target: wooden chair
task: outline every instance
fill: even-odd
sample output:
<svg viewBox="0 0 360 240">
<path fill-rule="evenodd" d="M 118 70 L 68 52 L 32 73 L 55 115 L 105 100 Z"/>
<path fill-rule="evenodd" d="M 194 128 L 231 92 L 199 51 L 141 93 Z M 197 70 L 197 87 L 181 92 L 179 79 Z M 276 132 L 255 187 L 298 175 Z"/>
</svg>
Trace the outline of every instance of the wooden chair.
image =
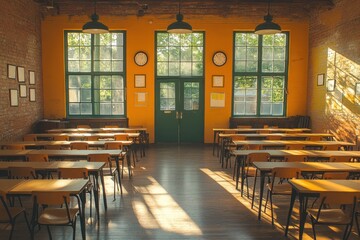
<svg viewBox="0 0 360 240">
<path fill-rule="evenodd" d="M 88 150 L 89 148 L 89 144 L 86 142 L 71 142 L 70 145 L 70 149 L 73 150 Z"/>
<path fill-rule="evenodd" d="M 48 150 L 60 150 L 64 148 L 60 145 L 56 144 L 57 145 L 45 145 L 44 148 Z"/>
<path fill-rule="evenodd" d="M 121 142 L 117 142 L 109 141 L 110 142 L 105 142 L 104 147 L 104 149 L 111 150 L 120 150 L 127 151 L 124 147 L 122 143 Z M 125 162 L 123 158 L 122 160 L 122 164 L 121 175 L 123 178 L 123 173 L 125 165 Z M 130 173 L 130 170 L 131 166 L 128 166 L 128 170 Z M 113 165 L 115 164 L 113 160 Z M 134 167 L 135 165 L 135 160 L 134 162 Z"/>
<path fill-rule="evenodd" d="M 23 144 L 7 144 L 9 145 L 5 145 L 4 144 L 3 149 L 12 150 L 25 150 L 25 145 Z"/>
<path fill-rule="evenodd" d="M 89 125 L 85 125 L 79 124 L 81 125 L 77 125 L 77 128 L 86 128 L 90 129 L 92 127 Z"/>
<path fill-rule="evenodd" d="M 61 179 L 88 179 L 89 181 L 87 186 L 86 193 L 88 193 L 90 197 L 90 218 L 92 215 L 92 199 L 93 193 L 92 195 L 93 189 L 93 185 L 91 181 L 90 180 L 88 170 L 87 168 L 59 168 L 58 171 L 58 178 Z M 98 208 L 96 209 L 98 218 L 99 220 L 99 210 Z"/>
<path fill-rule="evenodd" d="M 48 162 L 49 160 L 49 158 L 47 154 L 27 154 L 26 157 L 26 161 L 29 162 Z M 44 171 L 40 170 L 42 171 L 36 171 L 36 175 L 38 176 L 38 175 L 42 176 L 43 180 L 45 178 L 52 178 L 52 176 L 50 172 L 45 170 Z"/>
<path fill-rule="evenodd" d="M 316 240 L 316 236 L 315 225 L 326 225 L 330 226 L 337 225 L 341 225 L 345 226 L 344 234 L 342 239 L 348 239 L 350 235 L 353 223 L 354 218 L 356 213 L 356 207 L 358 196 L 357 198 L 357 193 L 349 192 L 344 192 L 340 194 L 335 192 L 320 193 L 320 204 L 318 208 L 311 208 L 307 210 L 307 212 L 311 220 L 314 238 Z M 349 205 L 346 207 L 350 207 L 349 211 L 344 210 L 343 205 Z"/>
<path fill-rule="evenodd" d="M 265 138 L 268 140 L 281 140 L 282 136 L 281 138 L 281 135 L 269 135 Z"/>
<path fill-rule="evenodd" d="M 10 224 L 11 226 L 10 234 L 8 239 L 11 240 L 15 226 L 16 218 L 22 214 L 24 214 L 24 215 L 28 229 L 30 230 L 29 222 L 27 216 L 25 209 L 26 208 L 20 207 L 12 207 L 8 202 L 6 196 L 6 192 L 0 190 L 0 223 L 3 224 Z"/>
<path fill-rule="evenodd" d="M 308 136 L 306 140 L 309 141 L 321 141 L 322 139 L 322 137 L 320 136 L 309 136 L 309 138 Z"/>
<path fill-rule="evenodd" d="M 256 168 L 254 167 L 252 163 L 255 162 L 265 162 L 269 161 L 270 157 L 270 154 L 268 153 L 252 153 L 247 156 L 247 157 L 244 169 L 242 170 L 244 171 L 243 173 L 245 178 L 247 190 L 247 195 L 249 199 L 249 194 L 248 179 L 252 177 L 254 178 L 253 190 L 252 197 L 252 201 L 251 208 L 253 208 L 255 196 L 255 194 L 256 180 L 258 176 L 258 172 Z"/>
<path fill-rule="evenodd" d="M 284 161 L 287 162 L 306 162 L 307 160 L 307 156 L 305 155 L 287 155 L 286 157 L 285 155 Z"/>
<path fill-rule="evenodd" d="M 352 158 L 351 156 L 330 156 L 329 158 L 329 162 L 351 162 Z"/>
<path fill-rule="evenodd" d="M 71 226 L 73 230 L 73 240 L 77 239 L 76 238 L 76 221 L 80 211 L 79 207 L 81 203 L 78 197 L 77 207 L 70 207 L 70 194 L 68 193 L 55 191 L 53 192 L 33 192 L 33 224 L 31 230 L 31 239 L 34 239 L 34 229 L 36 225 L 46 225 L 50 240 L 52 238 L 50 230 L 50 226 Z"/>
<path fill-rule="evenodd" d="M 8 170 L 8 177 L 11 179 L 35 179 L 37 178 L 35 170 L 31 167 L 9 167 Z"/>
<path fill-rule="evenodd" d="M 325 145 L 323 146 L 323 150 L 328 151 L 334 151 L 341 150 L 341 146 L 337 144 L 333 144 L 335 145 Z"/>
<path fill-rule="evenodd" d="M 65 135 L 55 135 L 54 137 L 53 135 L 53 140 L 56 141 L 69 141 L 69 136 Z"/>
<path fill-rule="evenodd" d="M 117 174 L 121 174 L 117 171 L 117 168 L 112 164 L 115 164 L 111 161 L 111 157 L 110 154 L 89 154 L 87 158 L 88 161 L 91 162 L 103 162 L 106 164 L 104 168 L 103 169 L 103 175 L 106 176 L 110 176 L 113 178 L 114 184 L 114 202 L 116 199 L 116 183 L 118 180 Z M 122 193 L 122 184 L 120 180 L 118 183 L 118 187 L 120 187 L 121 195 Z"/>
<path fill-rule="evenodd" d="M 28 134 L 23 137 L 23 141 L 37 141 L 37 135 L 35 134 Z"/>
<path fill-rule="evenodd" d="M 240 129 L 245 129 L 252 128 L 252 126 L 250 125 L 237 125 L 237 128 Z"/>
<path fill-rule="evenodd" d="M 99 140 L 99 136 L 93 135 L 89 135 L 91 136 L 87 136 L 85 137 L 85 141 L 98 141 Z"/>
<path fill-rule="evenodd" d="M 270 207 L 271 211 L 272 225 L 274 225 L 273 208 L 273 196 L 276 195 L 287 195 L 291 196 L 292 192 L 292 186 L 286 181 L 289 179 L 295 178 L 299 178 L 301 171 L 301 170 L 297 168 L 283 167 L 276 167 L 278 168 L 273 168 L 271 174 L 272 178 L 271 183 L 267 185 L 267 195 L 264 212 L 266 209 L 269 196 L 270 198 Z M 279 182 L 279 184 L 275 184 L 275 182 Z"/>
<path fill-rule="evenodd" d="M 128 139 L 128 134 L 124 133 L 119 133 L 114 135 L 114 140 L 117 141 L 127 141 Z"/>
<path fill-rule="evenodd" d="M 119 128 L 119 126 L 117 125 L 105 125 L 104 128 Z"/>
<path fill-rule="evenodd" d="M 304 145 L 300 144 L 287 144 L 289 145 L 285 145 L 285 149 L 288 150 L 302 150 L 304 149 Z"/>
<path fill-rule="evenodd" d="M 324 174 L 323 172 L 322 178 L 325 179 L 348 179 L 349 177 L 349 172 L 325 172 Z"/>
</svg>

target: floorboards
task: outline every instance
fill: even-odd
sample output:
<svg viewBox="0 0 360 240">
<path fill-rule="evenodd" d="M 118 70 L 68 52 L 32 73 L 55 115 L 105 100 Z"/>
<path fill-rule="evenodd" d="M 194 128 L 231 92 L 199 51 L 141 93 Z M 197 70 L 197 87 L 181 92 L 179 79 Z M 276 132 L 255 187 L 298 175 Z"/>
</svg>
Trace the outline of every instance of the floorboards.
<svg viewBox="0 0 360 240">
<path fill-rule="evenodd" d="M 100 222 L 89 218 L 89 208 L 86 213 L 87 219 L 86 232 L 88 240 L 113 239 L 162 239 L 238 239 L 242 240 L 259 239 L 297 239 L 297 219 L 293 219 L 289 237 L 285 238 L 283 232 L 288 209 L 289 197 L 278 197 L 275 208 L 276 220 L 275 226 L 271 225 L 270 211 L 263 215 L 262 221 L 257 221 L 257 208 L 251 210 L 250 205 L 251 201 L 246 196 L 241 197 L 239 191 L 235 190 L 235 183 L 232 179 L 232 168 L 222 169 L 219 163 L 218 158 L 212 155 L 212 146 L 200 144 L 179 145 L 171 144 L 152 144 L 146 151 L 146 156 L 139 159 L 134 169 L 134 175 L 130 180 L 126 172 L 123 179 L 124 191 L 122 198 L 118 192 L 115 202 L 113 200 L 112 180 L 107 178 L 108 211 L 104 210 L 103 205 L 100 205 Z M 320 227 L 318 233 L 318 239 L 341 239 L 342 229 L 324 227 Z M 13 239 L 31 239 L 22 217 L 20 217 L 15 228 Z M 53 239 L 72 239 L 72 232 L 70 227 L 52 227 Z M 41 228 L 35 235 L 35 239 L 48 239 L 46 228 Z M 0 239 L 8 239 L 9 229 L 2 225 L 0 232 Z M 304 239 L 312 239 L 311 225 L 307 224 L 305 230 Z M 81 239 L 81 233 L 78 223 L 76 239 Z M 360 239 L 355 232 L 350 239 Z"/>
</svg>

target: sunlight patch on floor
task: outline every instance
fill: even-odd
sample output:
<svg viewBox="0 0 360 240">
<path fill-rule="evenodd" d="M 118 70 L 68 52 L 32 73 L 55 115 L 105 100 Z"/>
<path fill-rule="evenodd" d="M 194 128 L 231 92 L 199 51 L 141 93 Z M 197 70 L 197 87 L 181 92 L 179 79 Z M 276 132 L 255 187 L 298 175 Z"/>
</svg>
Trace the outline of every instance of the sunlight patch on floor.
<svg viewBox="0 0 360 240">
<path fill-rule="evenodd" d="M 165 189 L 152 177 L 147 177 L 150 183 L 146 186 L 135 186 L 137 192 L 141 193 L 145 203 L 139 201 L 133 202 L 133 207 L 140 224 L 145 228 L 149 229 L 156 228 L 161 228 L 165 231 L 171 232 L 183 235 L 199 236 L 203 234 L 201 230 L 192 220 L 186 212 L 182 209 Z"/>
</svg>

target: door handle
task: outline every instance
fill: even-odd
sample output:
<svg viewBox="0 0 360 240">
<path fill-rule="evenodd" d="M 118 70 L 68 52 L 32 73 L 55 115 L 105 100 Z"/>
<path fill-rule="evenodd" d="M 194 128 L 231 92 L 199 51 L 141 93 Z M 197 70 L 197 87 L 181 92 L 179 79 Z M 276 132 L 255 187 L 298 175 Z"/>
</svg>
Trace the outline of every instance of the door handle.
<svg viewBox="0 0 360 240">
<path fill-rule="evenodd" d="M 176 111 L 176 119 L 179 119 L 179 113 L 180 112 Z"/>
<path fill-rule="evenodd" d="M 182 112 L 180 112 L 180 117 L 178 118 L 182 119 Z"/>
</svg>

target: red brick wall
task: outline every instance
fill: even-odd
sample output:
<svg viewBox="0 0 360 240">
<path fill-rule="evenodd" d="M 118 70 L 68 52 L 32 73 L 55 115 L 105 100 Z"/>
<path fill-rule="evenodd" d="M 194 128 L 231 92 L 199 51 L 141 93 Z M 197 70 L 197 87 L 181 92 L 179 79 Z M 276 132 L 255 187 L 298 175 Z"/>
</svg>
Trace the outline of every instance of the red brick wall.
<svg viewBox="0 0 360 240">
<path fill-rule="evenodd" d="M 360 1 L 346 0 L 334 0 L 335 6 L 334 8 L 313 13 L 310 20 L 310 61 L 308 93 L 309 98 L 308 103 L 308 113 L 311 117 L 312 121 L 312 128 L 316 131 L 329 131 L 335 133 L 339 139 L 345 140 L 354 141 L 356 135 L 360 135 L 360 95 L 355 95 L 355 84 L 360 82 Z M 335 91 L 331 92 L 327 91 L 326 86 L 327 79 L 336 79 L 336 85 Z M 322 73 L 325 74 L 325 83 L 322 87 L 317 85 L 317 76 Z"/>
<path fill-rule="evenodd" d="M 42 77 L 41 58 L 41 50 L 40 25 L 41 19 L 40 10 L 37 4 L 32 1 L 26 0 L 12 0 L 10 1 L 0 0 L 0 14 L 1 18 L 0 35 L 0 130 L 0 140 L 13 140 L 22 138 L 23 135 L 31 131 L 35 122 L 43 117 Z M 19 89 L 19 84 L 18 80 L 10 79 L 7 76 L 7 64 L 11 64 L 17 66 L 21 66 L 25 68 L 25 82 L 27 93 L 27 98 L 18 98 L 19 105 L 16 107 L 10 107 L 9 93 L 9 89 Z M 36 89 L 36 102 L 29 102 L 29 86 Z M 29 85 L 29 70 L 35 71 L 36 85 Z"/>
</svg>

